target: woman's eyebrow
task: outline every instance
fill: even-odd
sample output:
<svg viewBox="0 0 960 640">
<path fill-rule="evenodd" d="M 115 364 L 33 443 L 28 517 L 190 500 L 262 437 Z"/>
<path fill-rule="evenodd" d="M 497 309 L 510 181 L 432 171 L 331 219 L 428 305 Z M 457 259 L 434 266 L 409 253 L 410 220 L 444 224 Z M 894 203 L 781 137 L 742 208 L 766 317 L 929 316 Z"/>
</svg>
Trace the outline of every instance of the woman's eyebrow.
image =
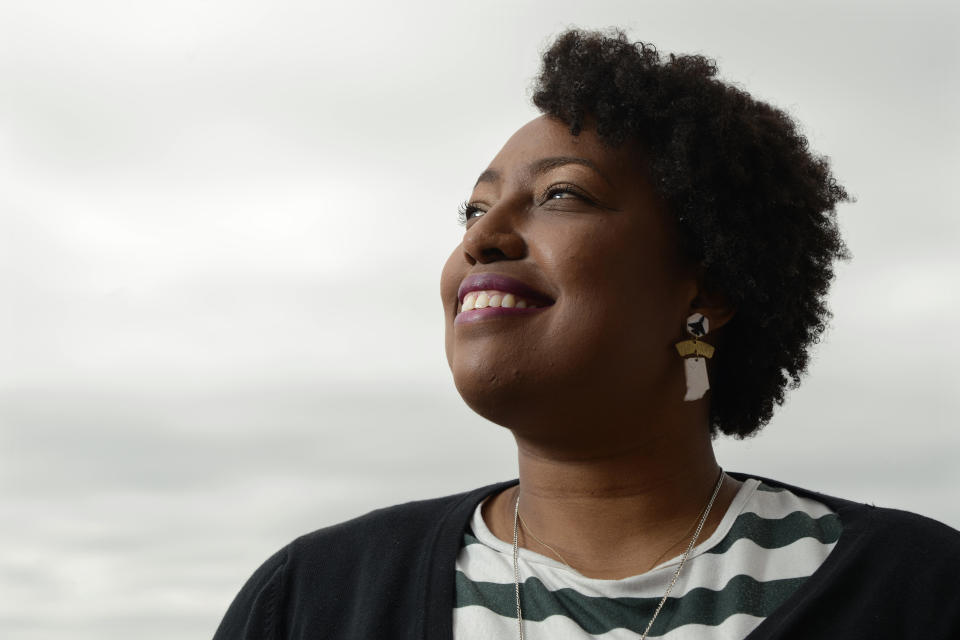
<svg viewBox="0 0 960 640">
<path fill-rule="evenodd" d="M 500 178 L 499 172 L 493 169 L 487 169 L 481 173 L 476 182 L 475 187 L 482 182 L 486 182 L 493 183 L 498 182 Z"/>
<path fill-rule="evenodd" d="M 589 167 L 598 173 L 602 174 L 596 164 L 589 160 L 583 158 L 568 156 L 558 156 L 556 157 L 549 157 L 538 160 L 530 164 L 529 167 L 532 174 L 538 175 L 551 169 L 570 164 L 577 164 Z"/>
<path fill-rule="evenodd" d="M 578 164 L 590 168 L 594 171 L 610 185 L 609 179 L 603 173 L 595 163 L 585 158 L 569 156 L 557 156 L 539 159 L 528 166 L 531 175 L 539 175 L 549 170 L 569 164 Z M 483 182 L 488 182 L 493 183 L 500 180 L 500 173 L 494 169 L 488 169 L 481 173 L 476 182 L 475 186 Z"/>
</svg>

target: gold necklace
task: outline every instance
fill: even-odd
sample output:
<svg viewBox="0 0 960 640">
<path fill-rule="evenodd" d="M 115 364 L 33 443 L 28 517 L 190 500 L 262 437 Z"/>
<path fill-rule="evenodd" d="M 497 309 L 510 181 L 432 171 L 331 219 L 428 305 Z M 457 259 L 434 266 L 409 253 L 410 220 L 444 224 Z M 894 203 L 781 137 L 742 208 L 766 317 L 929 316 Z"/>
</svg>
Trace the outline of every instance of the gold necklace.
<svg viewBox="0 0 960 640">
<path fill-rule="evenodd" d="M 522 515 L 518 513 L 521 528 L 525 530 L 535 541 L 555 554 L 561 562 L 565 565 L 572 571 L 576 572 L 578 571 L 569 564 L 559 551 L 538 537 L 527 524 Z M 688 530 L 683 534 L 660 555 L 652 564 L 649 570 L 657 566 L 667 553 L 676 546 L 677 542 L 687 537 L 697 526 L 695 521 Z M 698 515 L 698 522 L 703 513 L 703 509 Z"/>
<path fill-rule="evenodd" d="M 656 618 L 665 604 L 670 593 L 675 585 L 690 552 L 695 545 L 721 487 L 725 475 L 721 468 L 718 480 L 710 499 L 702 513 L 695 531 L 665 592 L 647 626 L 641 635 L 640 640 L 645 640 Z M 518 630 L 520 640 L 524 640 L 523 622 L 520 595 L 519 564 L 519 546 L 518 541 L 519 523 L 521 519 L 519 515 L 519 490 L 518 492 L 515 504 L 513 538 L 513 559 Z M 530 532 L 536 540 L 558 555 L 565 564 L 572 569 L 559 553 Z"/>
<path fill-rule="evenodd" d="M 519 513 L 517 514 L 522 526 L 532 538 L 555 554 L 561 561 L 564 564 L 573 571 L 576 571 L 563 557 L 558 551 L 535 535 Z"/>
</svg>

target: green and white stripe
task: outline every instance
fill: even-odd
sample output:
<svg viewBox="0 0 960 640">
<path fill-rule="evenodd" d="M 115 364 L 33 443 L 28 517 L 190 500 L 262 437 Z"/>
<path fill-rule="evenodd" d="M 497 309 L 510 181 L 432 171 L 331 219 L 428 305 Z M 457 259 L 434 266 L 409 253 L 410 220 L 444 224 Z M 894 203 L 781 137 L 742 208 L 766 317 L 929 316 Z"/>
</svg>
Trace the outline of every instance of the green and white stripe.
<svg viewBox="0 0 960 640">
<path fill-rule="evenodd" d="M 750 479 L 745 482 L 715 532 L 693 549 L 681 576 L 648 636 L 671 640 L 714 638 L 743 638 L 780 605 L 821 565 L 838 540 L 842 528 L 838 517 L 823 504 Z M 521 574 L 526 638 L 557 640 L 591 637 L 607 640 L 634 638 L 645 628 L 681 558 L 673 558 L 643 574 L 618 580 L 589 579 L 551 558 L 521 548 Z M 454 636 L 456 640 L 511 638 L 517 634 L 511 545 L 494 537 L 485 524 L 478 505 L 456 564 L 456 602 L 454 612 Z"/>
</svg>

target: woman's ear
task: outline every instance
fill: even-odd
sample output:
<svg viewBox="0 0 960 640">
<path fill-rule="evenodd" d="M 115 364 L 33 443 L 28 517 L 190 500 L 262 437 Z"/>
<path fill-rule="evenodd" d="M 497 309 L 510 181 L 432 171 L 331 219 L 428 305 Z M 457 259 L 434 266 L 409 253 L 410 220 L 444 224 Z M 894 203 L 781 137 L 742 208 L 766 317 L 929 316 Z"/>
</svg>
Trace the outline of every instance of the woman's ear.
<svg viewBox="0 0 960 640">
<path fill-rule="evenodd" d="M 708 292 L 701 288 L 690 302 L 690 314 L 701 313 L 709 319 L 709 329 L 710 333 L 719 329 L 732 319 L 736 311 L 730 304 L 728 299 L 722 293 Z"/>
</svg>

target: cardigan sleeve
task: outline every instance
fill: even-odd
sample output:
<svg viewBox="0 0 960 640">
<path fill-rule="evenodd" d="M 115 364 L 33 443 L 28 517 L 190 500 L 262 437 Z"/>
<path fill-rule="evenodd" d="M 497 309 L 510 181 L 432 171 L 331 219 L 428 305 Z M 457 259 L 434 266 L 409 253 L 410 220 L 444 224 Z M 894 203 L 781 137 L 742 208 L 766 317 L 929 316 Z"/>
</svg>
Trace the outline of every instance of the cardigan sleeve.
<svg viewBox="0 0 960 640">
<path fill-rule="evenodd" d="M 282 637 L 280 618 L 281 599 L 283 592 L 283 583 L 289 552 L 286 548 L 276 553 L 264 562 L 246 582 L 234 599 L 223 618 L 214 636 L 214 640 L 277 640 Z"/>
</svg>

